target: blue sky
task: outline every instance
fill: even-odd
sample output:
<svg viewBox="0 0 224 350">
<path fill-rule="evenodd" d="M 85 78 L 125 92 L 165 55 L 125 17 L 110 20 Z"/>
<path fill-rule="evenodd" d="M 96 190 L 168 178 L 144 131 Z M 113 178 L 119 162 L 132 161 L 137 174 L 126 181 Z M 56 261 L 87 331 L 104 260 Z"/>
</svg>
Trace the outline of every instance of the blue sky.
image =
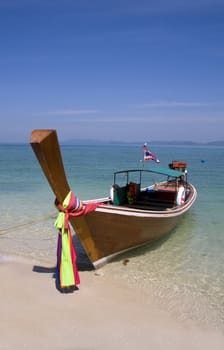
<svg viewBox="0 0 224 350">
<path fill-rule="evenodd" d="M 224 139 L 224 0 L 88 0 L 0 0 L 0 113 L 1 119 L 0 142 L 29 142 L 31 129 L 50 128 L 57 129 L 60 140 L 73 139 L 90 139 L 128 141 L 173 140 L 186 140 L 202 142 Z"/>
</svg>

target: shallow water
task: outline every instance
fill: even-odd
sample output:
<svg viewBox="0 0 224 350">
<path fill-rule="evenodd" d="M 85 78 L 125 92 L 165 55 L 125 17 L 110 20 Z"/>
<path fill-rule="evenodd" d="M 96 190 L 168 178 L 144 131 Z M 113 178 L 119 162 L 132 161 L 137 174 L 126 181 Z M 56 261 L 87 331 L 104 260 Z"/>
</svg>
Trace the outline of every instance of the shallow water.
<svg viewBox="0 0 224 350">
<path fill-rule="evenodd" d="M 121 279 L 134 288 L 142 289 L 156 302 L 166 308 L 178 318 L 186 321 L 190 320 L 215 327 L 224 330 L 224 237 L 223 233 L 224 227 L 223 205 L 224 183 L 223 179 L 224 165 L 224 148 L 203 146 L 199 147 L 184 146 L 180 147 L 168 146 L 156 146 L 153 150 L 161 161 L 161 166 L 166 167 L 171 160 L 180 160 L 187 161 L 188 165 L 189 180 L 194 184 L 198 192 L 198 198 L 191 210 L 183 219 L 180 225 L 165 239 L 152 245 L 136 249 L 121 256 L 103 268 L 102 272 L 110 275 L 114 278 Z M 54 197 L 42 173 L 29 145 L 0 145 L 0 193 L 1 197 L 0 252 L 2 258 L 9 256 L 25 257 L 49 265 L 55 265 L 57 232 L 54 228 L 56 213 L 54 205 Z M 142 166 L 140 160 L 142 156 L 140 146 L 132 145 L 106 145 L 104 146 L 63 146 L 62 151 L 65 167 L 69 182 L 74 192 L 82 199 L 101 197 L 108 195 L 114 171 Z M 78 244 L 77 248 L 81 261 L 84 257 Z M 125 258 L 128 264 L 122 264 Z"/>
</svg>

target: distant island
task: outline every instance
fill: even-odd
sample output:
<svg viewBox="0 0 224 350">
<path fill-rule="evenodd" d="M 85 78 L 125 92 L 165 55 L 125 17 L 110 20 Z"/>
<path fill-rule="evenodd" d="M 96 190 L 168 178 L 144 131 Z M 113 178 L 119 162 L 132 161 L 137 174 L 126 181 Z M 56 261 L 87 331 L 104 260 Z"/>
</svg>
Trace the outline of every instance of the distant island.
<svg viewBox="0 0 224 350">
<path fill-rule="evenodd" d="M 71 140 L 61 141 L 62 146 L 63 145 L 114 145 L 126 145 L 131 144 L 142 145 L 144 141 L 131 141 L 133 142 L 125 141 L 119 141 L 107 140 L 107 141 L 88 139 L 75 139 Z M 224 141 L 217 141 L 207 142 L 201 143 L 203 142 L 183 141 L 174 141 L 176 140 L 171 141 L 151 140 L 153 141 L 149 141 L 150 145 L 172 145 L 195 146 L 199 146 L 203 145 L 208 146 L 224 146 Z"/>
<path fill-rule="evenodd" d="M 87 146 L 100 145 L 134 145 L 141 146 L 144 142 L 148 142 L 149 145 L 157 145 L 164 146 L 168 145 L 177 146 L 218 146 L 223 147 L 224 145 L 224 141 L 216 140 L 218 141 L 205 142 L 183 141 L 176 141 L 174 140 L 170 141 L 154 140 L 150 140 L 150 143 L 148 140 L 138 141 L 120 141 L 108 140 L 86 139 L 71 139 L 69 140 L 64 140 L 60 141 L 61 146 L 62 145 L 78 145 L 82 146 L 87 145 Z M 27 143 L 23 142 L 1 142 L 0 140 L 0 145 L 27 145 Z"/>
</svg>

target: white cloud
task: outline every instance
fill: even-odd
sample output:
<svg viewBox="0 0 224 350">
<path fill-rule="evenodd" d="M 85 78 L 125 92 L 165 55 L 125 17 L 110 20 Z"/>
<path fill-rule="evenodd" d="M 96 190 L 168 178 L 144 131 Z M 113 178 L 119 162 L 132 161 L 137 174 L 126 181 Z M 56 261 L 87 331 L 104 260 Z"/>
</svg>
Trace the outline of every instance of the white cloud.
<svg viewBox="0 0 224 350">
<path fill-rule="evenodd" d="M 181 102 L 175 101 L 161 101 L 159 102 L 153 102 L 140 104 L 135 106 L 135 108 L 145 109 L 150 108 L 167 108 L 188 107 L 206 107 L 210 105 L 210 104 L 202 102 Z"/>
</svg>

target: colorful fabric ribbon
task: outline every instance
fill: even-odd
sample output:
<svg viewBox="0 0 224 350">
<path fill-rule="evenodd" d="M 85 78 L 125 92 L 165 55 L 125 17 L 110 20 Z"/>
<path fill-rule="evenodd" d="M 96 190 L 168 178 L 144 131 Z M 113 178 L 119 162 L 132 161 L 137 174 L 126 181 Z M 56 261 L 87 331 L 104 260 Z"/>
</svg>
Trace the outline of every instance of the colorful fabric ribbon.
<svg viewBox="0 0 224 350">
<path fill-rule="evenodd" d="M 57 272 L 58 284 L 61 289 L 73 286 L 80 284 L 80 280 L 76 264 L 76 254 L 69 225 L 69 218 L 86 214 L 91 211 L 95 210 L 99 203 L 92 203 L 84 204 L 70 191 L 64 200 L 62 204 L 55 200 L 55 204 L 59 211 L 59 213 L 54 225 L 59 231 L 58 237 L 57 254 Z"/>
</svg>

